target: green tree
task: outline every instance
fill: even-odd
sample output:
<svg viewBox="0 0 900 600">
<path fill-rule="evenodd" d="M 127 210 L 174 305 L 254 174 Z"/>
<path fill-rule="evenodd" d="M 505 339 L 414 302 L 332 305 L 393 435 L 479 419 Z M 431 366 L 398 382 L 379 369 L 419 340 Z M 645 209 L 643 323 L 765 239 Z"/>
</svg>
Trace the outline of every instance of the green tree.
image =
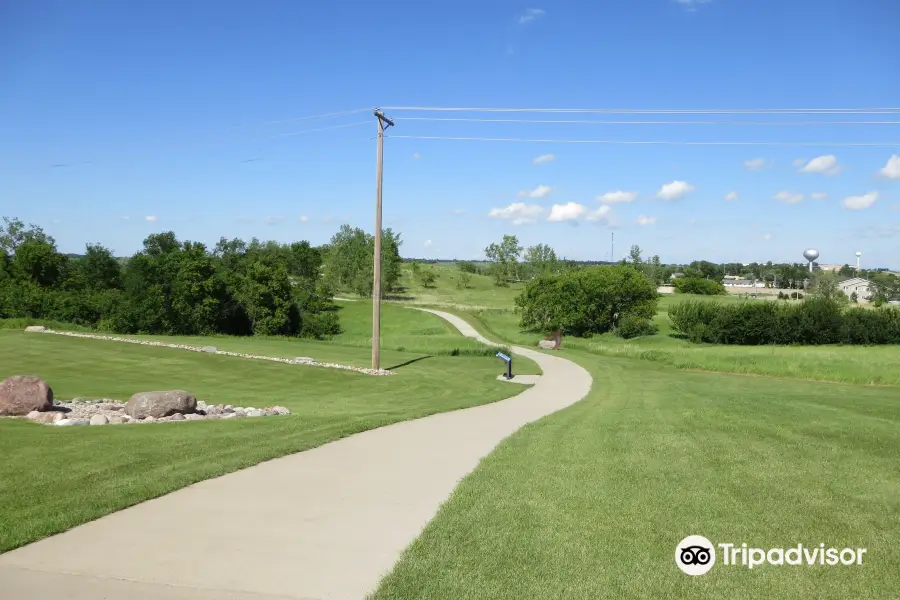
<svg viewBox="0 0 900 600">
<path fill-rule="evenodd" d="M 421 269 L 418 274 L 418 278 L 423 287 L 428 288 L 433 287 L 435 283 L 437 276 L 432 268 L 425 269 Z"/>
<path fill-rule="evenodd" d="M 809 292 L 812 297 L 834 302 L 840 305 L 844 305 L 849 302 L 849 298 L 843 291 L 840 286 L 840 276 L 836 274 L 827 272 L 820 272 L 816 274 Z"/>
<path fill-rule="evenodd" d="M 460 271 L 459 278 L 456 286 L 460 289 L 467 289 L 470 287 L 471 279 L 472 278 L 470 273 L 465 271 Z"/>
<path fill-rule="evenodd" d="M 491 243 L 485 250 L 485 256 L 494 263 L 491 268 L 496 285 L 506 285 L 510 281 L 518 278 L 519 261 L 523 248 L 519 243 L 517 237 L 513 235 L 504 235 L 502 240 L 499 244 L 495 243 Z"/>
<path fill-rule="evenodd" d="M 269 266 L 259 260 L 250 264 L 245 275 L 242 276 L 236 295 L 249 319 L 252 331 L 258 335 L 295 335 L 299 329 L 299 314 L 294 304 L 292 288 L 287 270 L 283 265 Z"/>
<path fill-rule="evenodd" d="M 674 285 L 676 293 L 694 294 L 703 295 L 726 295 L 727 291 L 723 284 L 717 281 L 695 277 L 683 277 L 675 280 Z"/>
<path fill-rule="evenodd" d="M 532 277 L 540 274 L 557 272 L 558 268 L 558 260 L 555 251 L 549 246 L 545 244 L 538 244 L 525 249 L 524 260 Z"/>
<path fill-rule="evenodd" d="M 558 329 L 569 335 L 583 336 L 608 332 L 614 329 L 620 319 L 629 316 L 629 328 L 638 328 L 638 322 L 649 323 L 656 313 L 658 295 L 655 286 L 639 271 L 631 266 L 600 266 L 564 272 L 558 275 L 541 275 L 527 283 L 525 289 L 514 301 L 521 318 L 521 326 L 546 333 Z"/>
<path fill-rule="evenodd" d="M 641 256 L 642 251 L 639 245 L 635 245 L 637 244 L 631 246 L 629 253 L 630 263 L 638 269 L 643 262 Z"/>
<path fill-rule="evenodd" d="M 374 259 L 374 237 L 366 233 L 361 229 L 343 225 L 330 241 L 324 268 L 326 279 L 334 289 L 348 289 L 365 296 L 371 296 L 373 287 Z M 389 228 L 382 231 L 381 274 L 381 283 L 382 295 L 386 295 L 395 289 L 399 282 L 402 271 L 402 260 L 398 251 L 402 243 L 400 233 L 395 233 Z"/>
</svg>

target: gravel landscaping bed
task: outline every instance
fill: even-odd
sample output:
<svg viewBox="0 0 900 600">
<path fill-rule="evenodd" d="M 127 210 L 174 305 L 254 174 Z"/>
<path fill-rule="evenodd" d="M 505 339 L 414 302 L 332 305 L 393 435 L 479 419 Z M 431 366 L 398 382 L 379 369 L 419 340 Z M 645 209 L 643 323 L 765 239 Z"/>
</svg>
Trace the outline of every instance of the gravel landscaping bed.
<svg viewBox="0 0 900 600">
<path fill-rule="evenodd" d="M 267 416 L 290 415 L 291 411 L 287 408 L 278 406 L 266 408 L 244 407 L 237 407 L 230 405 L 209 405 L 202 401 L 197 401 L 196 412 L 184 414 L 180 413 L 157 418 L 150 416 L 143 418 L 134 418 L 125 413 L 125 403 L 109 399 L 83 399 L 77 398 L 69 401 L 54 400 L 52 409 L 44 411 L 31 411 L 25 418 L 47 425 L 66 426 L 147 423 L 154 423 L 244 418 L 255 418 Z"/>
</svg>

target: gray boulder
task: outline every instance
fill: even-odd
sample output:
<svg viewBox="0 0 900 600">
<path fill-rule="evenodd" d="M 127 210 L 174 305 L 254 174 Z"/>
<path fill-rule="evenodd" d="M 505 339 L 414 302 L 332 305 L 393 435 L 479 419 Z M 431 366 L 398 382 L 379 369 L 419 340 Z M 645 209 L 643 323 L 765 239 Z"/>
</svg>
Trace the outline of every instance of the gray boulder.
<svg viewBox="0 0 900 600">
<path fill-rule="evenodd" d="M 180 413 L 177 413 L 173 415 L 170 418 L 171 421 L 184 421 L 186 416 Z"/>
<path fill-rule="evenodd" d="M 260 417 L 265 416 L 263 410 L 253 408 L 247 411 L 246 412 L 246 416 L 249 417 Z"/>
<path fill-rule="evenodd" d="M 55 422 L 55 426 L 85 426 L 89 425 L 89 421 L 86 419 L 63 419 Z"/>
<path fill-rule="evenodd" d="M 9 377 L 0 382 L 0 416 L 25 416 L 34 411 L 43 412 L 53 409 L 53 391 L 45 381 L 35 376 L 19 375 Z"/>
<path fill-rule="evenodd" d="M 188 392 L 181 390 L 171 390 L 167 391 L 141 392 L 133 395 L 125 405 L 124 412 L 135 419 L 143 419 L 148 417 L 161 418 L 179 413 L 183 414 L 195 412 L 197 404 L 196 398 Z"/>
<path fill-rule="evenodd" d="M 128 422 L 127 421 L 125 417 L 121 416 L 113 416 L 108 419 L 108 423 L 112 425 L 124 424 Z"/>
<path fill-rule="evenodd" d="M 38 325 L 35 325 L 31 326 L 27 326 L 25 329 L 26 332 L 43 332 L 47 330 L 46 327 Z"/>
<path fill-rule="evenodd" d="M 218 351 L 217 347 L 213 346 L 205 346 L 201 348 L 202 353 L 203 352 L 213 353 L 217 353 Z"/>
<path fill-rule="evenodd" d="M 93 415 L 90 419 L 90 425 L 94 426 L 99 425 L 105 425 L 109 423 L 109 419 L 103 415 Z"/>
</svg>

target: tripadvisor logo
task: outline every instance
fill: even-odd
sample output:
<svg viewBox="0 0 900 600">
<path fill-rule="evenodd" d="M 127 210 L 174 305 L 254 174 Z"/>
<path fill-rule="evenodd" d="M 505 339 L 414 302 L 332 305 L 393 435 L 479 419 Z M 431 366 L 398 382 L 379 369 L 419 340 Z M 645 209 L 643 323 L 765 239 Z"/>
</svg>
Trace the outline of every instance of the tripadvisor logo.
<svg viewBox="0 0 900 600">
<path fill-rule="evenodd" d="M 813 566 L 862 565 L 867 548 L 848 548 L 838 549 L 821 543 L 817 546 L 808 547 L 801 544 L 788 548 L 776 548 L 766 549 L 750 547 L 746 544 L 722 543 L 715 545 L 708 539 L 702 536 L 692 535 L 682 540 L 676 547 L 675 556 L 676 565 L 685 573 L 693 576 L 707 574 L 717 562 L 717 548 L 721 564 L 728 566 L 739 566 L 751 569 L 766 564 L 776 566 Z"/>
</svg>

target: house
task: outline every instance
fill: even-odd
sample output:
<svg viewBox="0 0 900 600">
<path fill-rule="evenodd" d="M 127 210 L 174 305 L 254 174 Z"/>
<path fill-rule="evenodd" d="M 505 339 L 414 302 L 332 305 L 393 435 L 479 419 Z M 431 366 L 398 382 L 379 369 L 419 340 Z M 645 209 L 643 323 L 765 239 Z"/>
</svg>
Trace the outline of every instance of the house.
<svg viewBox="0 0 900 600">
<path fill-rule="evenodd" d="M 757 283 L 748 279 L 738 278 L 727 278 L 722 281 L 722 284 L 726 287 L 741 287 L 752 288 L 757 287 Z"/>
<path fill-rule="evenodd" d="M 857 299 L 862 300 L 868 300 L 876 293 L 875 285 L 870 281 L 866 279 L 858 277 L 854 277 L 841 281 L 839 284 L 840 288 L 848 297 L 856 294 Z"/>
</svg>

